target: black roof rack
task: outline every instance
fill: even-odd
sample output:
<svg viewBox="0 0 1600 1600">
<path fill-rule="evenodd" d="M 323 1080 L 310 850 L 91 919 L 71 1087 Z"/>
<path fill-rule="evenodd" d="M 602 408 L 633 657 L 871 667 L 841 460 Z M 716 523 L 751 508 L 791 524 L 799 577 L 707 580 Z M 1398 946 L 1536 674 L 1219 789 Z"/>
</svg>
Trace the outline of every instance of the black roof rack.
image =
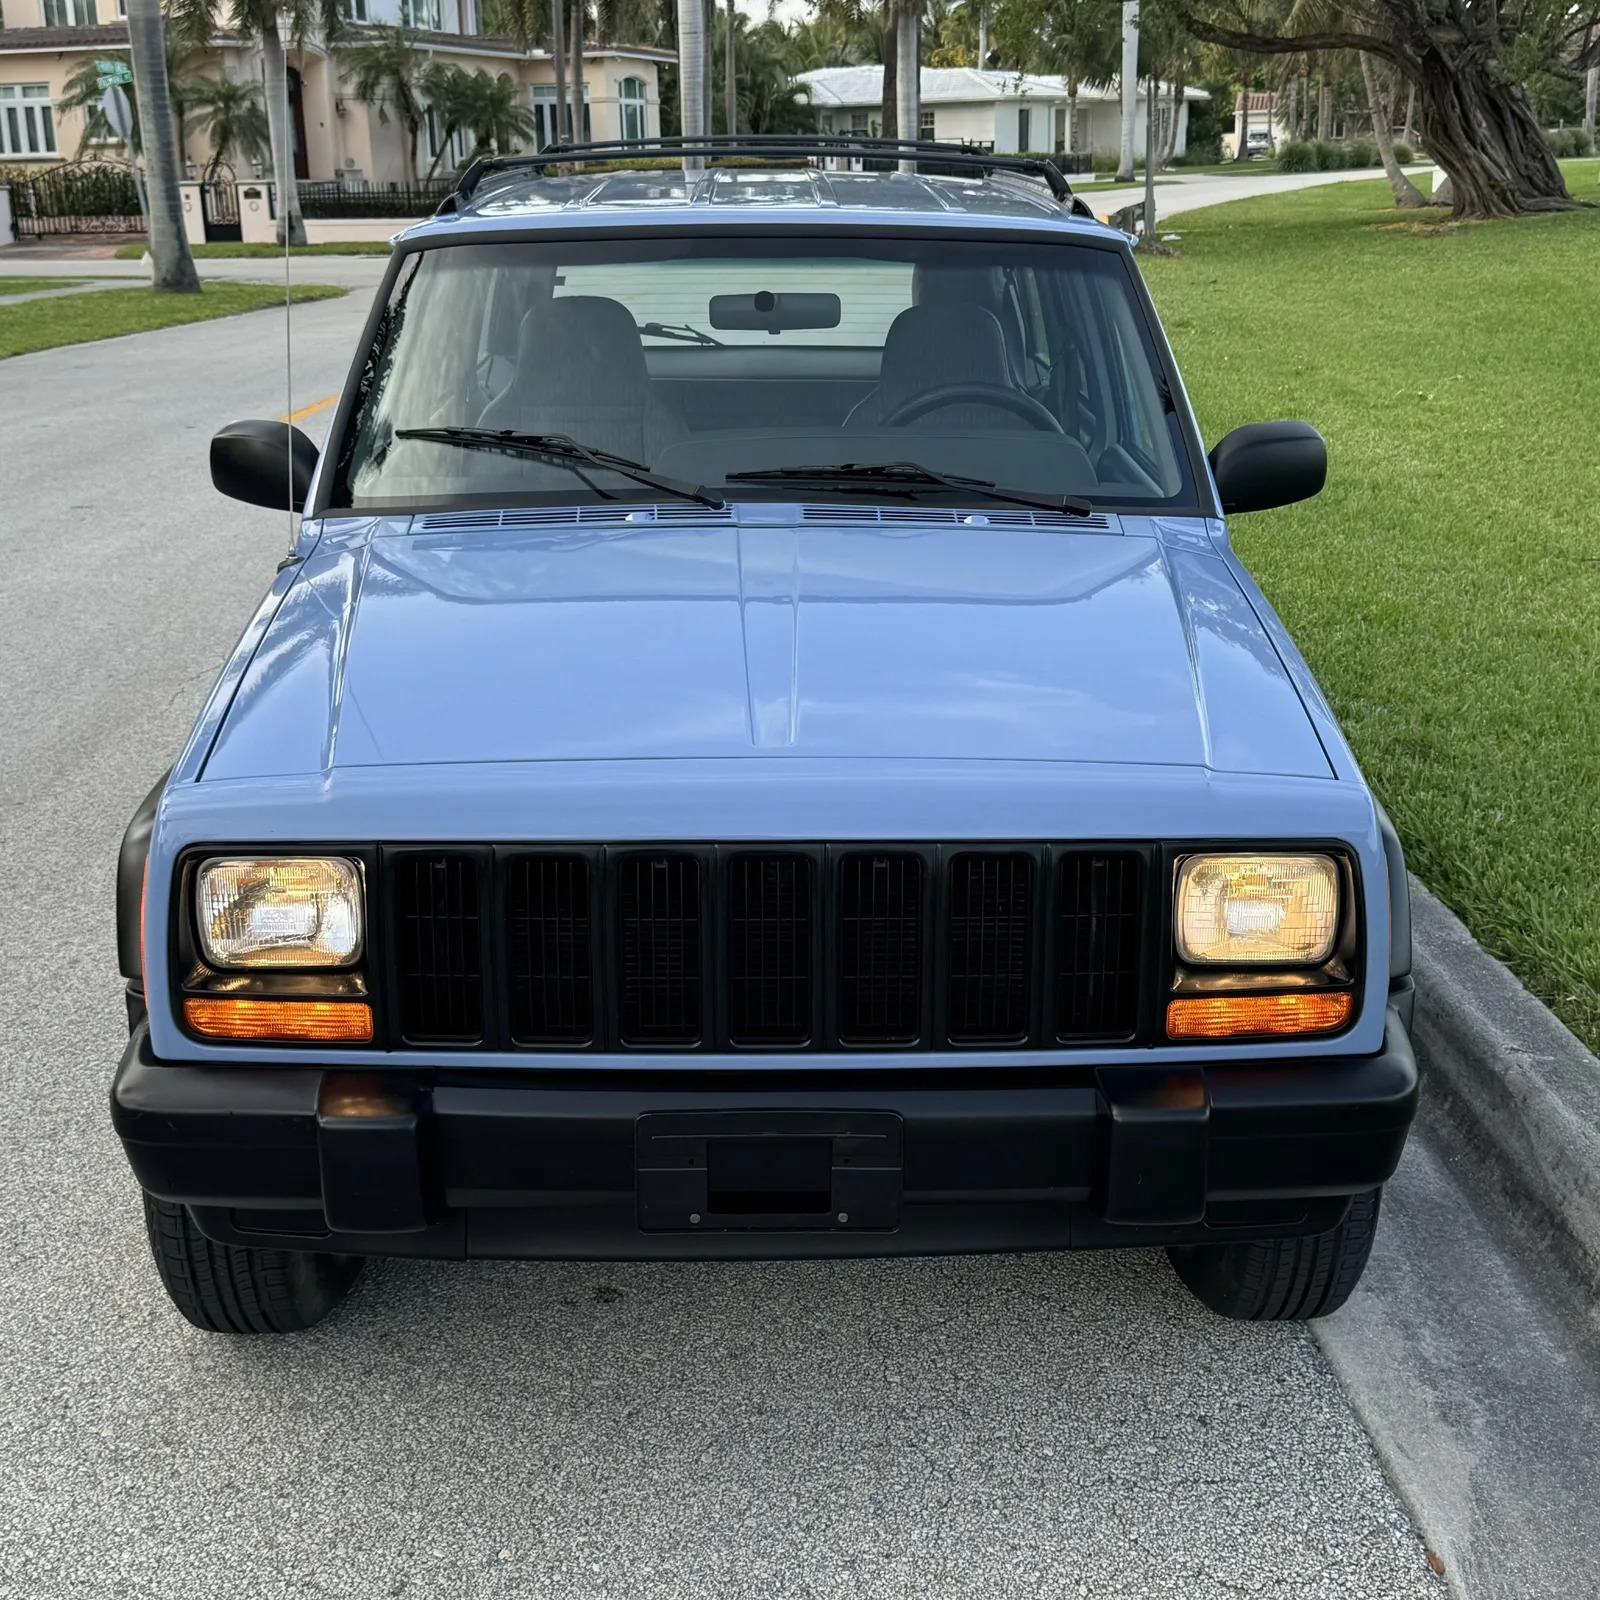
<svg viewBox="0 0 1600 1600">
<path fill-rule="evenodd" d="M 628 141 L 555 144 L 537 153 L 479 158 L 466 169 L 453 192 L 439 206 L 441 214 L 460 210 L 486 180 L 500 173 L 520 171 L 542 174 L 551 166 L 662 157 L 751 157 L 798 160 L 851 157 L 875 160 L 908 160 L 1042 178 L 1055 200 L 1076 210 L 1086 210 L 1055 163 L 1041 156 L 998 154 L 975 145 L 836 134 L 739 134 L 689 138 L 674 136 Z"/>
</svg>

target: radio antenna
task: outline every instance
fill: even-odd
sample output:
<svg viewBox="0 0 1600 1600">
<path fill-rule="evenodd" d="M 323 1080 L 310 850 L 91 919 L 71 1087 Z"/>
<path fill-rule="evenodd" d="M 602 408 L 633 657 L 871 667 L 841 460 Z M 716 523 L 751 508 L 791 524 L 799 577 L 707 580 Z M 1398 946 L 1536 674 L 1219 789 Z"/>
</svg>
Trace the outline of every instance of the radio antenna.
<svg viewBox="0 0 1600 1600">
<path fill-rule="evenodd" d="M 286 389 L 285 418 L 292 418 L 295 409 L 293 388 L 292 335 L 291 218 L 293 213 L 288 195 L 281 193 L 277 196 L 278 219 L 283 232 L 285 307 L 285 373 Z M 287 169 L 280 178 L 283 183 L 292 184 L 296 181 L 293 155 L 294 137 L 289 90 L 289 71 L 285 47 L 282 80 L 283 88 L 281 154 L 288 156 Z M 294 504 L 294 453 L 291 447 L 286 449 L 287 497 L 289 508 L 289 538 L 290 554 L 296 548 L 298 532 Z M 294 425 L 291 419 L 285 424 L 292 431 Z"/>
</svg>

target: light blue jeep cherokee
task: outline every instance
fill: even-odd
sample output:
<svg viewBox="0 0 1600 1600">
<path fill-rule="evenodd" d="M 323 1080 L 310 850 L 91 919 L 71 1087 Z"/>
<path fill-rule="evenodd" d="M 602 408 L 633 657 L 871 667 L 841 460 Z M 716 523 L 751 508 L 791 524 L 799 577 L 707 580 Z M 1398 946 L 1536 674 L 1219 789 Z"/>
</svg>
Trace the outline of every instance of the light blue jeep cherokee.
<svg viewBox="0 0 1600 1600">
<path fill-rule="evenodd" d="M 295 547 L 227 664 L 179 759 L 132 822 L 119 864 L 119 942 L 132 1022 L 112 1114 L 145 1195 L 153 1253 L 172 1300 L 199 1327 L 240 1334 L 305 1328 L 338 1303 L 366 1255 L 602 1259 L 761 1258 L 1165 1245 L 1183 1282 L 1224 1315 L 1292 1319 L 1334 1310 L 1356 1283 L 1416 1104 L 1406 891 L 1399 846 L 1302 660 L 1230 546 L 1223 517 L 1314 495 L 1326 471 L 1321 437 L 1301 422 L 1240 428 L 1207 454 L 1126 238 L 1094 222 L 1048 163 L 937 148 L 794 139 L 732 146 L 767 163 L 686 171 L 595 169 L 604 147 L 478 165 L 438 215 L 401 236 L 322 453 L 285 424 L 237 423 L 212 444 L 214 481 L 239 499 L 304 510 Z"/>
</svg>

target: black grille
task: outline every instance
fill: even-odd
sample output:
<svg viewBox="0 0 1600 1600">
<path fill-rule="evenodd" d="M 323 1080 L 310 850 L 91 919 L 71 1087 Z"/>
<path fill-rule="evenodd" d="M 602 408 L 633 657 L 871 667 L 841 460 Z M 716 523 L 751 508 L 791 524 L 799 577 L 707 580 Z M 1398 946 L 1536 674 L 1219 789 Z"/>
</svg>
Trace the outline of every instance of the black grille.
<svg viewBox="0 0 1600 1600">
<path fill-rule="evenodd" d="M 840 868 L 838 917 L 839 959 L 838 1029 L 841 1042 L 848 1045 L 904 1045 L 917 1041 L 921 1028 L 923 887 L 924 860 L 918 855 L 863 853 L 845 856 Z"/>
<path fill-rule="evenodd" d="M 1055 1033 L 1060 1040 L 1121 1037 L 1132 1034 L 1138 1021 L 1143 861 L 1136 853 L 1084 853 L 1066 855 L 1060 863 L 1055 920 L 1056 952 Z"/>
<path fill-rule="evenodd" d="M 398 980 L 398 1020 L 404 1039 L 416 1043 L 476 1043 L 483 1033 L 483 981 L 477 860 L 459 854 L 430 854 L 399 857 L 393 872 L 395 957 Z"/>
<path fill-rule="evenodd" d="M 1030 997 L 1033 861 L 1029 856 L 964 854 L 953 858 L 949 876 L 947 955 L 947 1029 L 949 1038 L 956 1043 L 1017 1043 L 1028 1037 L 1030 1022 Z"/>
<path fill-rule="evenodd" d="M 1155 963 L 1157 846 L 1056 843 L 835 845 L 832 844 L 403 846 L 384 853 L 381 925 L 371 931 L 392 987 L 379 1019 L 389 1045 L 536 1051 L 679 1050 L 722 1051 L 1047 1049 L 1059 1045 L 1153 1040 Z"/>
<path fill-rule="evenodd" d="M 688 855 L 625 856 L 618 865 L 616 887 L 618 923 L 620 1035 L 624 1044 L 686 1046 L 699 1043 L 703 1032 L 700 863 Z"/>
<path fill-rule="evenodd" d="M 590 865 L 583 856 L 553 855 L 513 859 L 506 871 L 506 919 L 508 991 L 511 1035 L 518 1043 L 582 1045 L 594 1037 L 594 1000 Z"/>
<path fill-rule="evenodd" d="M 799 855 L 738 856 L 729 864 L 727 886 L 728 1009 L 730 1041 L 736 1045 L 800 1046 L 809 1042 L 813 1032 L 814 998 L 813 969 L 813 862 Z"/>
</svg>

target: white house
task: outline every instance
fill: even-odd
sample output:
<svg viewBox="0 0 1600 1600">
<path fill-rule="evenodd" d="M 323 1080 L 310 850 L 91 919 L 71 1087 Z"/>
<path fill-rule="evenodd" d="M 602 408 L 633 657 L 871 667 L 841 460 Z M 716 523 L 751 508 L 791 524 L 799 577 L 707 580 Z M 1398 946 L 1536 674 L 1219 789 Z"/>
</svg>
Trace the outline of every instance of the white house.
<svg viewBox="0 0 1600 1600">
<path fill-rule="evenodd" d="M 982 69 L 921 68 L 919 137 L 976 144 L 1004 154 L 1025 150 L 1060 152 L 1067 150 L 1114 156 L 1120 151 L 1121 125 L 1119 89 L 1079 85 L 1073 127 L 1068 133 L 1069 97 L 1064 77 Z M 877 134 L 882 126 L 883 68 L 879 65 L 817 69 L 798 75 L 819 115 L 820 131 Z M 1178 113 L 1175 154 L 1186 150 L 1189 105 L 1210 98 L 1202 89 L 1185 88 Z M 1161 84 L 1157 94 L 1158 138 L 1166 131 L 1173 111 L 1171 86 Z M 1143 153 L 1145 134 L 1146 94 L 1139 86 L 1135 149 Z"/>
</svg>

